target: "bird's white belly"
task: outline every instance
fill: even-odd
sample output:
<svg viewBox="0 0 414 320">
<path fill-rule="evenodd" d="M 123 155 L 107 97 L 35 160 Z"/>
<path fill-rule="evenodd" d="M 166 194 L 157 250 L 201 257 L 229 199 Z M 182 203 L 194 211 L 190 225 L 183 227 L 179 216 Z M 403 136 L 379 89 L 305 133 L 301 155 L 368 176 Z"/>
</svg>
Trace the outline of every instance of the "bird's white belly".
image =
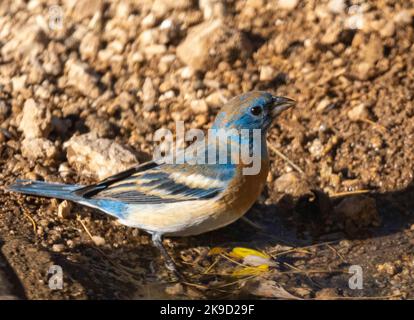
<svg viewBox="0 0 414 320">
<path fill-rule="evenodd" d="M 226 208 L 218 202 L 207 200 L 198 200 L 196 201 L 186 201 L 174 203 L 153 205 L 130 205 L 130 209 L 123 219 L 118 220 L 123 224 L 132 227 L 136 227 L 151 232 L 155 232 L 172 236 L 185 236 L 196 235 L 226 226 L 241 217 L 248 209 L 238 208 Z"/>
</svg>

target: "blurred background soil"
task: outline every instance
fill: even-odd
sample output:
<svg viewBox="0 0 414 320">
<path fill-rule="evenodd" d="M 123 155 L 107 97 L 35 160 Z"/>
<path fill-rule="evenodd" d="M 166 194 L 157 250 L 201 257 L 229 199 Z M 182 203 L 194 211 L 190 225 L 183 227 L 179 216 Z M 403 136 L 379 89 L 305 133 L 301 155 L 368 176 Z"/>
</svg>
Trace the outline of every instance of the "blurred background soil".
<svg viewBox="0 0 414 320">
<path fill-rule="evenodd" d="M 0 294 L 3 298 L 44 299 L 235 298 L 279 298 L 290 294 L 297 298 L 336 299 L 374 298 L 387 299 L 414 299 L 414 67 L 414 6 L 411 1 L 383 0 L 374 1 L 222 0 L 87 1 L 3 0 L 0 4 Z M 173 283 L 163 266 L 162 259 L 145 232 L 125 227 L 98 211 L 52 200 L 7 193 L 3 188 L 18 178 L 82 184 L 93 182 L 150 158 L 154 149 L 153 132 L 160 128 L 175 129 L 175 121 L 184 120 L 186 128 L 208 128 L 221 105 L 231 97 L 250 90 L 265 90 L 298 100 L 298 107 L 281 115 L 269 133 L 268 141 L 272 161 L 266 189 L 246 217 L 227 227 L 198 237 L 165 240 L 168 248 L 188 281 L 187 285 Z M 258 274 L 231 275 L 236 265 L 225 253 L 212 254 L 211 249 L 230 250 L 237 246 L 260 250 L 271 256 L 280 264 Z M 349 289 L 350 265 L 359 265 L 363 272 L 363 289 Z M 63 289 L 51 290 L 49 267 L 60 265 L 63 272 Z"/>
</svg>

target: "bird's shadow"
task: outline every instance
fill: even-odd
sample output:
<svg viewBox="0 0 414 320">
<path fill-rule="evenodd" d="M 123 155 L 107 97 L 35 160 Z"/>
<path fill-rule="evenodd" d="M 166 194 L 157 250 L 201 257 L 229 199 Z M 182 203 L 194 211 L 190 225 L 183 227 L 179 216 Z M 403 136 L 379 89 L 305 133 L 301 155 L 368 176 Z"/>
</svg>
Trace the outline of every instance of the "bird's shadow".
<svg viewBox="0 0 414 320">
<path fill-rule="evenodd" d="M 329 240 L 358 239 L 364 239 L 388 236 L 410 228 L 414 223 L 414 180 L 402 189 L 389 192 L 370 192 L 364 196 L 375 200 L 376 208 L 380 222 L 378 226 L 366 225 L 352 232 L 343 228 L 342 223 L 332 227 L 324 233 L 323 228 L 327 219 L 331 224 L 334 217 L 333 207 L 339 203 L 349 198 L 358 196 L 351 194 L 334 200 L 328 199 L 329 203 L 326 209 L 323 204 L 315 204 L 314 199 L 310 200 L 306 197 L 295 200 L 288 196 L 284 197 L 276 203 L 268 205 L 257 204 L 246 214 L 246 218 L 259 226 L 255 227 L 241 219 L 226 227 L 194 238 L 191 242 L 196 244 L 209 246 L 230 243 L 254 243 L 260 247 L 275 244 L 286 244 L 297 246 L 315 244 Z M 286 206 L 286 202 L 293 202 L 294 206 Z M 300 200 L 305 202 L 299 205 Z"/>
</svg>

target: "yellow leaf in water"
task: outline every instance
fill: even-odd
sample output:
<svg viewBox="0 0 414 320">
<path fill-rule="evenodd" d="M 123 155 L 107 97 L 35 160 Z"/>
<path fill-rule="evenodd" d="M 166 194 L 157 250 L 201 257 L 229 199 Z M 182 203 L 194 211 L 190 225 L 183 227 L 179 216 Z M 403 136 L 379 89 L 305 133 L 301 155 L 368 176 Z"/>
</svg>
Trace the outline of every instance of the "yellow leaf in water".
<svg viewBox="0 0 414 320">
<path fill-rule="evenodd" d="M 234 258 L 242 259 L 246 257 L 251 255 L 260 257 L 265 259 L 269 259 L 271 257 L 266 254 L 262 252 L 252 249 L 240 247 L 235 247 L 230 253 L 229 255 Z"/>
<path fill-rule="evenodd" d="M 225 252 L 226 250 L 225 248 L 221 247 L 213 247 L 208 253 L 209 256 L 213 255 L 217 255 Z"/>
<path fill-rule="evenodd" d="M 237 268 L 232 274 L 232 276 L 237 277 L 241 277 L 257 275 L 268 271 L 269 267 L 268 265 L 258 265 L 260 266 L 252 267 L 247 267 Z"/>
</svg>

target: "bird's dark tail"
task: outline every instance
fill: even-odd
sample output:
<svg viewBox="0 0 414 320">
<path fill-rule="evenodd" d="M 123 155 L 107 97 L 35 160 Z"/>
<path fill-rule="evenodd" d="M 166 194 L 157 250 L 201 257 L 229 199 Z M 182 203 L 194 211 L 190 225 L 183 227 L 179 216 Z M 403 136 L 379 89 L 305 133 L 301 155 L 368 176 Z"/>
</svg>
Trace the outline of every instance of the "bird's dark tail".
<svg viewBox="0 0 414 320">
<path fill-rule="evenodd" d="M 9 191 L 31 195 L 60 199 L 65 200 L 78 201 L 83 198 L 72 192 L 82 187 L 83 186 L 77 185 L 73 185 L 53 183 L 49 183 L 40 181 L 22 180 L 17 180 L 15 183 L 7 187 Z"/>
</svg>

